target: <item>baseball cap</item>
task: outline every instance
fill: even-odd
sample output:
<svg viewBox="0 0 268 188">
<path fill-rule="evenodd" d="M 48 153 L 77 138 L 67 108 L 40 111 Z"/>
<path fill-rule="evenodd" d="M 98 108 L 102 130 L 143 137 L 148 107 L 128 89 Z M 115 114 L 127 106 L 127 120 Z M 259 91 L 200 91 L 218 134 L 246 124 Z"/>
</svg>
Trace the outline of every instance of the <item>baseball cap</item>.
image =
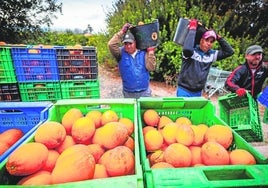
<svg viewBox="0 0 268 188">
<path fill-rule="evenodd" d="M 215 31 L 211 30 L 209 30 L 205 32 L 202 36 L 202 38 L 206 39 L 210 37 L 213 37 L 215 41 L 217 38 Z"/>
<path fill-rule="evenodd" d="M 135 41 L 134 35 L 130 32 L 129 32 L 125 34 L 122 41 L 123 43 L 127 42 L 132 43 Z"/>
<path fill-rule="evenodd" d="M 260 52 L 258 53 L 263 53 L 263 50 L 261 46 L 257 45 L 251 45 L 253 46 L 249 46 L 246 51 L 246 54 L 250 54 L 250 55 Z"/>
</svg>

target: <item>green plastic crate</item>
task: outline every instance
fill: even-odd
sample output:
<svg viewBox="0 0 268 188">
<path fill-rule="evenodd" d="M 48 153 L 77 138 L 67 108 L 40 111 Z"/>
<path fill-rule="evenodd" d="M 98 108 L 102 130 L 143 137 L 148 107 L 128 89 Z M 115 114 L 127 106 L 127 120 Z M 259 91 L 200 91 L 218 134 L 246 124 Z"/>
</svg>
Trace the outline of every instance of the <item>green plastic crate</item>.
<svg viewBox="0 0 268 188">
<path fill-rule="evenodd" d="M 263 122 L 267 124 L 268 124 L 268 108 L 265 108 L 265 109 L 263 117 Z"/>
<path fill-rule="evenodd" d="M 259 111 L 257 102 L 256 102 L 248 92 L 246 96 L 240 97 L 235 94 L 232 94 L 234 93 L 219 97 L 218 100 L 220 118 L 228 125 L 244 138 L 246 141 L 251 142 L 259 142 L 263 141 L 263 134 L 259 115 Z"/>
<path fill-rule="evenodd" d="M 99 84 L 99 80 L 75 80 L 69 81 L 60 81 L 61 91 L 62 95 L 62 99 L 73 99 L 92 98 L 90 99 L 100 98 L 100 91 Z"/>
<path fill-rule="evenodd" d="M 13 64 L 12 58 L 10 50 L 10 47 L 0 47 L 0 83 L 16 83 L 17 81 L 15 71 Z"/>
<path fill-rule="evenodd" d="M 62 99 L 60 86 L 60 82 L 21 82 L 19 83 L 19 87 L 21 98 L 21 100 L 25 102 L 42 101 L 54 101 Z"/>
<path fill-rule="evenodd" d="M 135 155 L 135 174 L 131 175 L 115 177 L 75 182 L 45 186 L 33 186 L 33 187 L 66 188 L 83 187 L 92 188 L 100 187 L 103 188 L 143 188 L 144 186 L 141 163 L 140 158 L 138 138 L 137 115 L 137 105 L 135 99 L 122 99 L 118 100 L 114 99 L 70 99 L 68 100 L 60 100 L 55 103 L 49 110 L 49 115 L 48 120 L 56 121 L 60 122 L 63 116 L 69 109 L 73 108 L 77 108 L 81 110 L 85 114 L 91 110 L 98 110 L 102 112 L 111 109 L 117 113 L 119 117 L 125 117 L 129 118 L 134 121 L 135 126 L 134 133 L 135 147 L 134 151 Z M 0 187 L 13 187 L 18 180 L 18 178 L 11 176 L 7 173 L 5 169 L 7 159 L 0 164 Z M 23 143 L 33 142 L 33 135 Z M 28 187 L 26 186 L 16 186 L 19 187 Z"/>
<path fill-rule="evenodd" d="M 146 187 L 151 188 L 199 187 L 197 188 L 206 187 L 257 187 L 268 186 L 268 159 L 262 155 L 254 148 L 245 141 L 240 135 L 233 131 L 234 139 L 232 146 L 232 148 L 239 148 L 248 150 L 255 157 L 258 164 L 256 165 L 233 165 L 211 166 L 188 167 L 180 168 L 151 169 L 145 148 L 144 142 L 144 138 L 142 133 L 142 129 L 145 125 L 142 119 L 142 114 L 148 109 L 154 109 L 161 115 L 169 116 L 173 121 L 179 117 L 184 116 L 191 120 L 193 125 L 204 123 L 210 126 L 216 124 L 221 124 L 226 125 L 220 118 L 216 116 L 215 107 L 211 101 L 201 97 L 192 97 L 190 98 L 142 98 L 138 99 L 138 121 L 140 141 L 140 152 Z"/>
</svg>

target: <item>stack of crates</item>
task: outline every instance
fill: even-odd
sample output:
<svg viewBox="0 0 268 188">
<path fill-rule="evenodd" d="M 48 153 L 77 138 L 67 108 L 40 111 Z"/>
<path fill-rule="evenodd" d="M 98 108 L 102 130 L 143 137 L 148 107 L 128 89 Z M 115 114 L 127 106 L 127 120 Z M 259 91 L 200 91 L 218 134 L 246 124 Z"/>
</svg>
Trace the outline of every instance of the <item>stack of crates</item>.
<svg viewBox="0 0 268 188">
<path fill-rule="evenodd" d="M 71 99 L 94 98 L 99 98 L 100 96 L 99 82 L 98 78 L 97 55 L 96 48 L 91 46 L 86 46 L 82 47 L 55 47 L 57 55 L 58 67 L 59 74 L 60 78 L 60 83 L 61 89 L 62 99 Z"/>
<path fill-rule="evenodd" d="M 259 111 L 257 101 L 250 95 L 252 94 L 247 93 L 247 95 L 243 97 L 240 97 L 233 93 L 218 98 L 218 102 L 219 108 L 220 118 L 234 130 L 243 137 L 246 141 L 251 142 L 259 142 L 263 141 L 263 135 L 262 128 L 259 115 Z"/>
<path fill-rule="evenodd" d="M 37 101 L 55 101 L 61 99 L 61 95 L 59 77 L 58 69 L 57 64 L 56 50 L 54 48 L 32 47 L 13 47 L 11 49 L 14 67 L 16 72 L 21 98 L 21 100 L 26 102 Z"/>
<path fill-rule="evenodd" d="M 21 101 L 19 89 L 16 77 L 15 71 L 13 65 L 12 58 L 11 54 L 10 47 L 8 47 L 2 46 L 4 47 L 0 47 L 0 100 L 1 102 L 5 101 L 6 102 L 17 101 Z"/>
</svg>

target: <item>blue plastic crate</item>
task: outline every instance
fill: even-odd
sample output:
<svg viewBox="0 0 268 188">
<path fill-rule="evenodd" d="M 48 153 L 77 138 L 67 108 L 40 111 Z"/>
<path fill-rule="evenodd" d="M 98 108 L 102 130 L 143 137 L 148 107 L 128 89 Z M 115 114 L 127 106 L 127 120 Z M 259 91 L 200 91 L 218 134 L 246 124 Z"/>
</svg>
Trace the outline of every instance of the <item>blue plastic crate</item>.
<svg viewBox="0 0 268 188">
<path fill-rule="evenodd" d="M 40 124 L 48 119 L 48 111 L 52 105 L 54 103 L 48 102 L 0 102 L 0 133 L 1 133 L 12 128 L 16 128 L 22 130 L 23 134 L 25 135 L 21 138 L 2 155 L 0 157 L 0 163 L 9 156 L 11 152 L 15 150 L 18 146 L 34 132 Z"/>
<path fill-rule="evenodd" d="M 57 81 L 59 80 L 59 76 L 57 64 L 57 60 L 56 53 L 55 49 L 51 48 L 52 49 L 38 48 L 11 48 L 12 56 L 18 82 L 30 82 L 39 81 L 37 82 L 44 81 Z"/>
<path fill-rule="evenodd" d="M 268 87 L 266 87 L 263 91 L 258 98 L 258 101 L 267 108 L 268 108 Z"/>
</svg>

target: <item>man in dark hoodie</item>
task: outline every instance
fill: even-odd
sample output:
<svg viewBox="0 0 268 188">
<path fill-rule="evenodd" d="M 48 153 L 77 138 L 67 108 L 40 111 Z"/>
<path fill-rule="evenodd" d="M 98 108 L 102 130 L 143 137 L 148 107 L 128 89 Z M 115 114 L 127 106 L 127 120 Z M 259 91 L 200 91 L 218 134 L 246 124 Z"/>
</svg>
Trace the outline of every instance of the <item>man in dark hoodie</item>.
<svg viewBox="0 0 268 188">
<path fill-rule="evenodd" d="M 246 61 L 245 60 L 244 64 L 240 65 L 230 74 L 225 83 L 225 87 L 232 92 L 234 92 L 239 96 L 241 97 L 245 95 L 247 91 L 250 92 L 254 99 L 257 99 L 258 94 L 262 91 L 262 87 L 265 80 L 268 76 L 268 69 L 267 65 L 264 64 L 263 59 L 263 50 L 261 46 L 257 45 L 253 45 L 248 47 L 245 53 L 245 57 Z"/>
</svg>

